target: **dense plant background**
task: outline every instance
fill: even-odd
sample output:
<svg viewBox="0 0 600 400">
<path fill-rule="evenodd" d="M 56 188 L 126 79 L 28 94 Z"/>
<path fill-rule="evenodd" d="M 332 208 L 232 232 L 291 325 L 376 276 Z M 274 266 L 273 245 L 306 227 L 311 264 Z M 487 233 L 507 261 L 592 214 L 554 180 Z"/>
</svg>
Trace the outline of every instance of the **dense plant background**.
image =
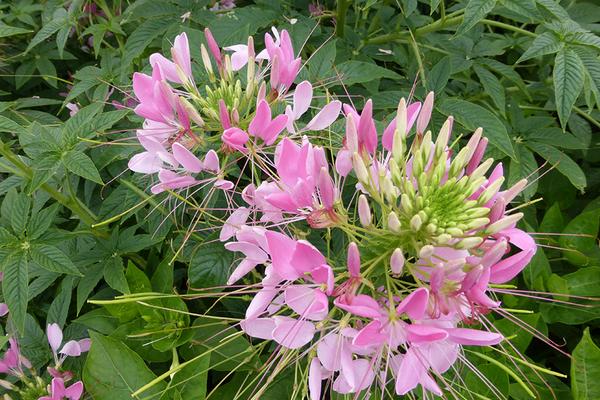
<svg viewBox="0 0 600 400">
<path fill-rule="evenodd" d="M 598 136 L 600 129 L 600 5 L 592 0 L 476 0 L 320 1 L 237 1 L 233 10 L 209 0 L 93 0 L 12 0 L 0 2 L 0 266 L 4 274 L 1 293 L 10 310 L 3 329 L 21 337 L 22 352 L 40 369 L 52 358 L 44 333 L 46 324 L 56 322 L 64 328 L 66 338 L 92 337 L 92 351 L 68 365 L 84 380 L 89 398 L 122 400 L 178 363 L 184 366 L 168 387 L 165 379 L 142 394 L 140 398 L 184 399 L 231 398 L 262 365 L 248 340 L 241 336 L 221 347 L 230 319 L 243 316 L 245 298 L 220 301 L 203 297 L 198 289 L 223 286 L 234 258 L 208 231 L 188 232 L 189 212 L 171 213 L 172 203 L 149 193 L 150 182 L 127 170 L 127 160 L 139 149 L 132 139 L 142 120 L 126 108 L 132 103 L 131 74 L 148 68 L 148 54 L 169 49 L 174 36 L 185 30 L 190 38 L 193 58 L 199 59 L 202 30 L 208 26 L 221 46 L 243 43 L 254 34 L 260 49 L 263 33 L 273 26 L 287 29 L 306 63 L 299 76 L 321 86 L 321 92 L 358 104 L 372 97 L 380 120 L 393 113 L 399 99 L 412 93 L 420 100 L 430 90 L 436 91 L 435 125 L 452 113 L 462 134 L 481 126 L 493 147 L 488 152 L 508 168 L 509 185 L 526 176 L 531 181 L 522 200 L 526 229 L 534 233 L 540 248 L 517 286 L 554 294 L 558 300 L 576 296 L 600 296 L 600 251 L 597 240 L 600 216 Z M 600 350 L 594 340 L 600 332 L 600 309 L 594 301 L 580 300 L 582 308 L 505 295 L 502 302 L 511 309 L 528 310 L 520 317 L 553 340 L 570 358 L 505 320 L 495 322 L 529 359 L 568 377 L 548 376 L 549 388 L 531 376 L 540 398 L 600 399 Z M 512 376 L 488 361 L 478 365 L 509 398 L 530 398 Z M 98 304 L 117 295 L 151 292 L 190 294 L 145 302 Z M 288 398 L 293 389 L 294 371 L 282 374 L 263 398 Z M 209 309 L 223 319 L 199 317 Z M 474 375 L 465 377 L 472 386 L 482 385 Z M 67 103 L 80 109 L 71 119 Z"/>
</svg>

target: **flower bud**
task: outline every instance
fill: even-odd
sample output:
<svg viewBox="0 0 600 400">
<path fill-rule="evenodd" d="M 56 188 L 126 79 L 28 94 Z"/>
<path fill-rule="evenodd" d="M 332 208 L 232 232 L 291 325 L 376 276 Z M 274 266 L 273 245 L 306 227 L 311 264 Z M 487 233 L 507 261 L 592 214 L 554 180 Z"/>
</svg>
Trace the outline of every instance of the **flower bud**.
<svg viewBox="0 0 600 400">
<path fill-rule="evenodd" d="M 432 91 L 427 94 L 427 95 L 425 100 L 419 113 L 416 125 L 416 129 L 417 133 L 421 134 L 421 133 L 425 132 L 426 128 L 429 123 L 431 116 L 433 107 L 434 97 L 434 92 Z"/>
<path fill-rule="evenodd" d="M 504 177 L 501 177 L 497 179 L 492 183 L 482 192 L 477 200 L 478 200 L 479 204 L 485 204 L 490 200 L 497 194 L 505 179 Z"/>
<path fill-rule="evenodd" d="M 399 135 L 401 138 L 405 138 L 407 134 L 407 129 L 408 121 L 406 100 L 403 98 L 401 98 L 398 105 L 396 119 L 396 126 L 394 134 L 394 138 Z"/>
<path fill-rule="evenodd" d="M 516 224 L 524 215 L 523 213 L 517 213 L 507 216 L 506 216 L 491 224 L 485 229 L 485 233 L 492 235 L 497 233 Z"/>
<path fill-rule="evenodd" d="M 397 233 L 400 231 L 401 227 L 401 222 L 400 222 L 396 213 L 392 211 L 388 216 L 387 222 L 388 226 L 389 229 L 393 232 Z"/>
<path fill-rule="evenodd" d="M 479 237 L 469 237 L 463 239 L 458 242 L 455 246 L 457 249 L 462 249 L 466 250 L 471 249 L 478 246 L 483 242 L 483 238 Z"/>
<path fill-rule="evenodd" d="M 424 245 L 419 251 L 419 257 L 422 258 L 430 258 L 433 254 L 435 250 L 434 246 L 430 245 Z"/>
<path fill-rule="evenodd" d="M 410 223 L 411 229 L 415 231 L 419 231 L 422 225 L 422 220 L 420 216 L 419 215 L 415 215 L 411 218 Z"/>
<path fill-rule="evenodd" d="M 516 183 L 510 188 L 504 192 L 503 197 L 505 200 L 506 204 L 508 204 L 523 190 L 524 190 L 527 185 L 527 179 L 522 179 Z"/>
<path fill-rule="evenodd" d="M 371 225 L 372 217 L 368 201 L 365 195 L 361 194 L 358 201 L 358 212 L 360 221 L 362 226 L 365 227 Z"/>
<path fill-rule="evenodd" d="M 195 107 L 186 99 L 184 97 L 180 97 L 181 105 L 182 103 L 183 107 L 189 116 L 199 127 L 203 127 L 205 123 Z"/>
<path fill-rule="evenodd" d="M 405 258 L 403 253 L 401 249 L 397 248 L 393 251 L 393 253 L 390 259 L 390 265 L 392 273 L 399 275 L 402 273 L 403 267 L 405 262 Z"/>
<path fill-rule="evenodd" d="M 201 44 L 200 51 L 201 49 L 201 58 L 210 80 L 213 81 L 215 80 L 214 71 L 213 71 L 211 62 L 210 57 L 204 44 Z"/>
<path fill-rule="evenodd" d="M 348 247 L 347 256 L 347 267 L 349 272 L 351 276 L 356 277 L 360 277 L 360 253 L 357 245 L 353 242 L 351 242 Z"/>
<path fill-rule="evenodd" d="M 359 154 L 356 151 L 353 155 L 352 160 L 353 168 L 355 172 L 358 179 L 363 185 L 370 186 L 370 176 L 368 170 Z"/>
</svg>

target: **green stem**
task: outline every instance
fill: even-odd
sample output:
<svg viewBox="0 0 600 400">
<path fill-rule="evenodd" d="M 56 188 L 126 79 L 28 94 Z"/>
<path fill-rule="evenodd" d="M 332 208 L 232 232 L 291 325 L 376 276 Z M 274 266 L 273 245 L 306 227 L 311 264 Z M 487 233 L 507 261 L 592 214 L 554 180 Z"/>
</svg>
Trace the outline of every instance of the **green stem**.
<svg viewBox="0 0 600 400">
<path fill-rule="evenodd" d="M 66 196 L 47 184 L 43 184 L 39 187 L 49 194 L 54 199 L 65 207 L 72 211 L 73 214 L 76 214 L 83 223 L 90 226 L 95 223 L 95 218 L 89 211 L 84 208 L 76 201 L 72 198 Z M 12 151 L 7 144 L 0 140 L 0 154 L 14 166 L 17 168 L 17 174 L 29 180 L 33 178 L 33 173 L 32 169 L 19 159 L 19 157 L 14 153 Z M 95 231 L 97 235 L 100 232 Z"/>
<path fill-rule="evenodd" d="M 506 30 L 510 30 L 528 36 L 535 38 L 539 35 L 534 33 L 518 27 L 512 25 L 497 21 L 488 19 L 483 19 L 479 22 L 481 22 L 490 26 L 501 28 Z"/>
<path fill-rule="evenodd" d="M 336 36 L 343 38 L 344 36 L 344 28 L 346 16 L 347 11 L 350 4 L 348 0 L 337 0 L 336 17 Z"/>
</svg>

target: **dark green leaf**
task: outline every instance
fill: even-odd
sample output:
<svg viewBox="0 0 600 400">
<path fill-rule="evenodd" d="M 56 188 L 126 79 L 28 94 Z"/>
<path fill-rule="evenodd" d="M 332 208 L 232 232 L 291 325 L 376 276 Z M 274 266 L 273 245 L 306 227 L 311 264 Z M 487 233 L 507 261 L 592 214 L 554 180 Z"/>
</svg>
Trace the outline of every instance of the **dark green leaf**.
<svg viewBox="0 0 600 400">
<path fill-rule="evenodd" d="M 233 254 L 224 248 L 224 247 L 219 241 L 204 245 L 200 245 L 197 247 L 189 265 L 188 275 L 189 275 L 190 286 L 194 288 L 201 288 L 219 286 L 225 284 L 233 261 Z"/>
<path fill-rule="evenodd" d="M 569 179 L 569 180 L 577 189 L 582 190 L 586 187 L 586 178 L 584 173 L 581 169 L 569 156 L 553 147 L 545 144 L 533 142 L 530 142 L 526 144 L 535 152 L 545 159 L 559 171 Z"/>
<path fill-rule="evenodd" d="M 564 47 L 564 43 L 560 41 L 556 34 L 553 32 L 546 32 L 536 37 L 526 50 L 516 62 L 519 63 L 530 59 L 535 57 L 539 57 L 544 55 L 556 53 Z"/>
<path fill-rule="evenodd" d="M 28 296 L 28 285 L 29 281 L 28 274 L 28 262 L 25 254 L 21 253 L 14 253 L 4 260 L 4 267 L 3 265 L 4 276 L 2 282 L 2 290 L 5 301 L 8 306 L 12 320 L 19 332 L 23 333 L 25 328 L 25 319 L 27 310 Z"/>
<path fill-rule="evenodd" d="M 594 342 L 591 337 L 589 328 L 585 328 L 584 332 L 581 340 L 573 352 L 573 356 L 571 360 L 572 393 L 575 400 L 592 400 L 600 398 L 600 380 L 597 378 L 600 377 L 600 349 Z"/>
<path fill-rule="evenodd" d="M 584 71 L 582 62 L 577 53 L 570 49 L 566 48 L 559 51 L 555 59 L 555 64 L 553 74 L 555 93 L 556 108 L 562 127 L 566 126 L 571 110 L 583 87 L 584 79 Z"/>
<path fill-rule="evenodd" d="M 489 13 L 493 9 L 496 4 L 496 0 L 470 0 L 465 9 L 463 21 L 459 27 L 456 33 L 457 36 L 463 34 L 472 28 Z"/>
<path fill-rule="evenodd" d="M 63 163 L 68 170 L 75 174 L 99 184 L 103 184 L 102 180 L 96 167 L 91 159 L 81 151 L 72 150 L 64 154 L 62 159 Z"/>
<path fill-rule="evenodd" d="M 90 331 L 90 337 L 92 341 L 92 345 L 87 357 L 83 373 L 83 378 L 87 392 L 96 400 L 130 400 L 132 393 L 157 377 L 150 371 L 141 357 L 119 341 Z M 165 388 L 165 382 L 159 382 L 144 392 L 143 396 L 159 395 Z"/>
<path fill-rule="evenodd" d="M 42 244 L 33 244 L 30 249 L 32 260 L 40 266 L 45 269 L 52 272 L 61 273 L 79 276 L 82 276 L 79 270 L 63 252 L 57 248 L 53 246 Z"/>
</svg>

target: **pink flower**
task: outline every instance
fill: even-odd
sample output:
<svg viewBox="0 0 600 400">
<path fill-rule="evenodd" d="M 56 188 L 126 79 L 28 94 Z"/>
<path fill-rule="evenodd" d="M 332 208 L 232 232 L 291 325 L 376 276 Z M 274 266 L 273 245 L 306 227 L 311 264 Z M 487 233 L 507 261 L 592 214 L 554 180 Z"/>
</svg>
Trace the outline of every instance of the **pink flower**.
<svg viewBox="0 0 600 400">
<path fill-rule="evenodd" d="M 270 78 L 271 88 L 280 94 L 284 94 L 289 90 L 295 79 L 299 71 L 301 63 L 301 58 L 295 58 L 294 52 L 290 36 L 286 30 L 282 30 L 280 34 L 280 41 L 278 44 L 269 33 L 265 33 L 265 43 L 271 64 Z"/>
<path fill-rule="evenodd" d="M 89 351 L 91 344 L 91 342 L 89 338 L 78 340 L 71 340 L 67 342 L 61 347 L 63 340 L 63 334 L 62 330 L 58 324 L 52 323 L 47 326 L 47 332 L 46 330 L 47 338 L 49 343 L 55 360 L 56 366 L 60 366 L 68 356 L 75 357 L 79 356 L 83 353 Z M 62 354 L 59 358 L 58 354 Z"/>
<path fill-rule="evenodd" d="M 0 373 L 7 373 L 15 376 L 19 376 L 23 374 L 22 367 L 31 368 L 31 363 L 25 357 L 21 355 L 19 348 L 18 343 L 16 339 L 11 337 L 9 340 L 9 348 L 4 354 L 0 362 Z"/>
<path fill-rule="evenodd" d="M 66 388 L 64 380 L 60 378 L 53 378 L 50 386 L 48 390 L 50 396 L 44 396 L 39 398 L 39 400 L 61 400 L 65 399 L 72 400 L 79 400 L 83 393 L 83 383 L 79 381 L 70 386 Z"/>
<path fill-rule="evenodd" d="M 152 67 L 160 69 L 161 75 L 162 76 L 169 81 L 182 84 L 182 83 L 193 82 L 192 77 L 192 72 L 189 45 L 186 33 L 185 32 L 175 37 L 174 44 L 171 49 L 171 53 L 173 61 L 169 60 L 159 53 L 155 53 L 150 56 L 150 63 Z"/>
</svg>

